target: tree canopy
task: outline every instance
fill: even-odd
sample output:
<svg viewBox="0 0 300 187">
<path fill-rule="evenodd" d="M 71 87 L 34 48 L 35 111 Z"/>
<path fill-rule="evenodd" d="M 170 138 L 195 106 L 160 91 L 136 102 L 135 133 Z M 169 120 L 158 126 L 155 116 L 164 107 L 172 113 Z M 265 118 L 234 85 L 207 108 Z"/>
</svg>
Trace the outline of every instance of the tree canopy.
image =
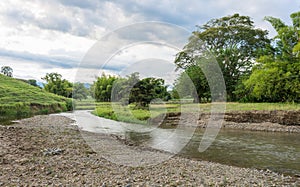
<svg viewBox="0 0 300 187">
<path fill-rule="evenodd" d="M 93 86 L 95 99 L 98 101 L 107 101 L 120 102 L 125 105 L 127 105 L 131 103 L 135 103 L 136 107 L 140 108 L 144 108 L 148 106 L 150 102 L 154 99 L 159 98 L 164 100 L 169 99 L 170 95 L 167 91 L 167 87 L 164 84 L 164 80 L 162 79 L 150 77 L 148 78 L 140 79 L 138 73 L 133 73 L 125 77 L 121 77 L 107 76 L 104 73 L 100 78 L 99 76 Z"/>
<path fill-rule="evenodd" d="M 191 65 L 185 69 L 184 73 L 181 73 L 175 82 L 174 87 L 174 91 L 176 91 L 178 95 L 178 97 L 189 97 L 189 96 L 193 97 L 194 101 L 195 102 L 199 100 L 200 98 L 200 102 L 207 102 L 211 98 L 209 86 L 205 76 L 200 67 L 200 66 L 195 65 Z"/>
<path fill-rule="evenodd" d="M 265 18 L 274 28 L 277 32 L 277 36 L 273 39 L 274 47 L 270 50 L 269 55 L 263 56 L 259 59 L 259 64 L 254 68 L 250 78 L 244 81 L 246 95 L 244 99 L 251 101 L 278 102 L 300 102 L 300 58 L 299 54 L 300 30 L 300 12 L 297 12 L 290 15 L 293 25 L 289 26 L 277 18 L 269 17 Z"/>
<path fill-rule="evenodd" d="M 71 98 L 72 96 L 72 90 L 73 84 L 66 80 L 67 79 L 62 79 L 62 75 L 57 73 L 47 73 L 45 77 L 41 78 L 47 82 L 48 83 L 44 84 L 44 89 L 49 92 L 52 93 L 66 97 Z"/>
<path fill-rule="evenodd" d="M 195 60 L 201 56 L 206 56 L 205 51 L 208 50 L 216 59 L 222 71 L 226 85 L 226 89 L 229 100 L 236 100 L 234 93 L 236 87 L 241 77 L 246 74 L 250 74 L 251 70 L 256 58 L 265 52 L 264 49 L 268 46 L 270 41 L 267 37 L 268 32 L 254 27 L 253 21 L 247 16 L 240 16 L 238 13 L 233 15 L 211 20 L 202 26 L 197 26 L 198 30 L 193 32 L 188 44 L 184 48 L 182 51 L 177 54 L 175 62 L 178 67 L 185 69 L 193 65 L 199 65 Z M 200 87 L 196 88 L 198 92 L 206 92 Z M 206 80 L 200 77 L 201 81 L 206 81 Z M 202 83 L 199 85 L 204 85 L 207 83 Z"/>
<path fill-rule="evenodd" d="M 164 80 L 159 78 L 148 77 L 138 81 L 133 87 L 131 91 L 130 96 L 129 102 L 132 103 L 136 103 L 136 107 L 139 108 L 143 108 L 148 107 L 149 103 L 150 104 L 153 99 L 157 99 L 168 100 L 170 96 L 168 92 L 167 91 L 167 86 L 164 86 Z"/>
<path fill-rule="evenodd" d="M 111 96 L 112 88 L 114 83 L 117 78 L 117 77 L 112 76 L 108 76 L 103 73 L 100 77 L 98 77 L 96 81 L 94 83 L 92 87 L 93 89 L 94 94 L 93 95 L 96 100 L 96 101 L 101 102 L 107 102 L 111 101 Z"/>
<path fill-rule="evenodd" d="M 1 73 L 6 76 L 11 77 L 13 76 L 13 69 L 9 66 L 5 66 L 1 67 Z"/>
</svg>

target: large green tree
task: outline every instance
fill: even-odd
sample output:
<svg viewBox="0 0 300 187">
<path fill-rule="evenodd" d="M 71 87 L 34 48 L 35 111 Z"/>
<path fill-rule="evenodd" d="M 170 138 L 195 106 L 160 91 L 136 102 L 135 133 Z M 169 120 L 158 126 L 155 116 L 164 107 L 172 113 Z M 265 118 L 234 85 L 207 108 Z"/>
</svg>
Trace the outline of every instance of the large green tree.
<svg viewBox="0 0 300 187">
<path fill-rule="evenodd" d="M 245 89 L 246 90 L 245 99 L 252 101 L 282 102 L 289 101 L 300 102 L 300 58 L 299 54 L 300 44 L 300 12 L 297 12 L 290 15 L 293 25 L 289 26 L 277 18 L 271 17 L 264 18 L 271 24 L 277 32 L 277 36 L 273 39 L 274 47 L 267 56 L 262 56 L 259 61 L 259 62 L 253 70 L 253 72 L 248 80 L 244 81 Z"/>
<path fill-rule="evenodd" d="M 164 80 L 162 79 L 150 77 L 142 79 L 139 78 L 139 73 L 135 72 L 123 78 L 118 78 L 114 83 L 112 93 L 112 101 L 116 102 L 120 102 L 124 105 L 127 105 L 131 103 L 135 103 L 136 108 L 147 108 L 151 101 L 155 99 L 158 99 L 167 100 L 171 97 L 167 90 L 167 86 L 164 85 Z"/>
<path fill-rule="evenodd" d="M 48 83 L 44 84 L 44 89 L 49 92 L 52 93 L 66 97 L 71 98 L 72 96 L 72 90 L 73 84 L 65 79 L 62 79 L 62 75 L 57 73 L 47 73 L 45 77 L 41 78 L 47 82 Z"/>
<path fill-rule="evenodd" d="M 131 90 L 130 95 L 129 103 L 136 103 L 136 107 L 139 108 L 143 108 L 148 107 L 148 106 L 153 99 L 158 99 L 167 100 L 170 96 L 168 92 L 167 93 L 167 88 L 168 87 L 164 86 L 164 81 L 165 80 L 157 78 L 149 77 L 141 80 L 136 83 Z"/>
<path fill-rule="evenodd" d="M 264 53 L 264 49 L 269 43 L 267 36 L 268 32 L 254 27 L 253 21 L 247 16 L 242 16 L 238 14 L 233 15 L 211 20 L 202 26 L 197 26 L 198 30 L 193 32 L 188 43 L 181 52 L 177 54 L 175 62 L 178 67 L 185 69 L 193 65 L 199 66 L 197 60 L 206 55 L 206 50 L 208 50 L 216 59 L 222 71 L 226 86 L 227 95 L 229 100 L 236 100 L 234 92 L 241 77 L 250 73 L 252 67 L 257 57 L 263 53 Z M 203 92 L 201 86 L 196 88 L 198 92 Z M 206 83 L 202 83 L 198 85 L 203 85 Z M 193 80 L 198 78 L 190 78 Z M 201 80 L 205 81 L 207 80 L 203 79 Z"/>
</svg>

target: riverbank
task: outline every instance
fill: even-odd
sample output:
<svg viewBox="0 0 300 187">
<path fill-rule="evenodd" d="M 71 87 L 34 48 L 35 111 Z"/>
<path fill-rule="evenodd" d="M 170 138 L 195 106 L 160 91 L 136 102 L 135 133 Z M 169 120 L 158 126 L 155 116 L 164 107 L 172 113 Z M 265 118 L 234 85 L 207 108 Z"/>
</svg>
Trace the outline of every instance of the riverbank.
<svg viewBox="0 0 300 187">
<path fill-rule="evenodd" d="M 284 185 L 291 186 L 296 186 L 300 184 L 300 179 L 282 175 L 269 171 L 262 171 L 254 169 L 245 168 L 241 168 L 203 161 L 197 161 L 175 156 L 159 164 L 145 167 L 132 167 L 116 164 L 101 157 L 90 148 L 82 137 L 82 134 L 76 126 L 72 125 L 73 121 L 66 117 L 55 115 L 44 115 L 22 120 L 18 124 L 11 126 L 0 126 L 0 133 L 1 145 L 0 154 L 0 186 L 20 186 L 28 184 L 34 186 L 64 185 L 79 186 L 184 186 L 250 186 L 280 186 Z M 98 134 L 97 137 L 107 141 L 115 141 L 116 137 Z"/>
<path fill-rule="evenodd" d="M 216 120 L 221 120 L 222 128 L 247 130 L 256 131 L 279 132 L 300 133 L 300 111 L 285 111 L 281 110 L 277 111 L 235 111 L 227 112 L 223 114 L 216 114 L 212 115 L 209 113 L 193 114 L 189 114 L 191 118 L 197 119 L 196 123 L 183 122 L 183 125 L 197 127 L 202 128 L 206 128 L 211 116 Z M 181 119 L 181 112 L 171 112 L 163 115 L 164 119 L 161 125 L 163 127 L 173 127 L 177 126 L 180 120 L 185 121 L 190 121 L 187 119 Z M 162 115 L 155 118 L 157 119 L 152 119 L 152 124 L 157 125 L 156 123 L 162 119 Z"/>
</svg>

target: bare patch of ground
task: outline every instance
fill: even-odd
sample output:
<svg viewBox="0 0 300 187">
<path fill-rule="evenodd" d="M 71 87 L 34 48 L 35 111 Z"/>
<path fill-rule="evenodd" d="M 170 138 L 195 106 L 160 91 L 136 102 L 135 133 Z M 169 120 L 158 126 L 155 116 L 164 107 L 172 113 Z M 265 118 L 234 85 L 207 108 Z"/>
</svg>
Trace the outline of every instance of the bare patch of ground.
<svg viewBox="0 0 300 187">
<path fill-rule="evenodd" d="M 241 129 L 256 131 L 284 132 L 291 132 L 300 133 L 300 111 L 237 111 L 235 112 L 227 112 L 224 114 L 214 114 L 214 120 L 222 120 L 222 128 Z M 188 122 L 184 125 L 191 126 L 195 126 L 203 128 L 206 128 L 209 120 L 212 114 L 207 113 L 203 113 L 199 115 L 194 114 L 191 118 L 199 118 L 195 124 L 189 123 Z M 166 115 L 162 126 L 176 126 L 181 119 L 180 118 L 181 113 L 169 113 Z M 152 121 L 154 124 L 156 119 L 152 119 Z M 157 119 L 161 119 L 160 115 Z"/>
</svg>

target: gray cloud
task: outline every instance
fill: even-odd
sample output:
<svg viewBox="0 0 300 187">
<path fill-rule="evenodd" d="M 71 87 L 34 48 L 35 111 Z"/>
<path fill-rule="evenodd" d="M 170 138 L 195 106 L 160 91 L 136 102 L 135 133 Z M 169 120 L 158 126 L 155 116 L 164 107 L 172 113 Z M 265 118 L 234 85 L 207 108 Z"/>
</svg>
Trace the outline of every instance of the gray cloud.
<svg viewBox="0 0 300 187">
<path fill-rule="evenodd" d="M 97 37 L 94 34 L 95 30 L 95 26 L 108 30 L 114 29 L 138 21 L 148 20 L 149 21 L 162 21 L 183 26 L 193 31 L 195 25 L 200 25 L 206 22 L 210 19 L 225 16 L 236 12 L 253 17 L 259 26 L 268 24 L 262 21 L 265 16 L 272 15 L 283 18 L 284 20 L 288 21 L 291 11 L 299 9 L 300 3 L 292 0 L 281 1 L 265 0 L 255 0 L 246 2 L 235 0 L 226 1 L 222 0 L 206 1 L 192 0 L 188 2 L 184 1 L 173 1 L 163 0 L 141 1 L 133 0 L 123 1 L 119 0 L 111 1 L 101 0 L 103 1 L 95 1 L 89 0 L 85 1 L 75 0 L 59 0 L 50 2 L 37 1 L 40 6 L 39 8 L 44 9 L 44 17 L 37 17 L 30 8 L 24 9 L 17 6 L 13 6 L 9 7 L 4 15 L 6 21 L 14 25 L 31 24 L 35 25 L 43 29 L 55 30 L 81 36 Z"/>
<path fill-rule="evenodd" d="M 17 60 L 26 61 L 39 62 L 42 67 L 47 68 L 52 67 L 69 68 L 73 68 L 76 64 L 80 63 L 74 59 L 69 58 L 71 57 L 53 56 L 39 55 L 26 52 L 18 52 L 4 49 L 0 49 L 0 57 L 7 57 L 12 58 Z"/>
<path fill-rule="evenodd" d="M 60 3 L 67 6 L 76 7 L 86 9 L 91 9 L 93 10 L 97 8 L 99 6 L 97 6 L 99 1 L 85 0 L 84 1 L 80 0 L 59 0 Z"/>
<path fill-rule="evenodd" d="M 183 34 L 162 24 L 158 24 L 151 27 L 151 25 L 143 24 L 133 30 L 122 27 L 128 25 L 138 22 L 149 21 L 160 21 L 185 27 L 189 30 L 185 33 L 185 40 L 195 28 L 195 25 L 201 25 L 213 18 L 218 18 L 235 13 L 238 13 L 252 17 L 256 25 L 261 28 L 270 30 L 273 37 L 275 33 L 270 24 L 262 20 L 266 16 L 272 16 L 280 18 L 291 25 L 289 16 L 292 12 L 299 11 L 300 6 L 300 2 L 293 0 L 254 0 L 250 1 L 230 0 L 214 0 L 210 1 L 198 0 L 185 1 L 173 0 L 151 0 L 147 1 L 133 0 L 122 1 L 120 0 L 61 0 L 45 1 L 41 0 L 31 1 L 19 1 L 9 1 L 0 3 L 0 21 L 2 30 L 9 28 L 7 32 L 1 37 L 4 41 L 7 34 L 10 37 L 15 34 L 15 40 L 10 43 L 25 43 L 22 40 L 23 37 L 17 36 L 28 28 L 37 27 L 33 34 L 29 28 L 24 36 L 43 38 L 40 34 L 43 30 L 56 31 L 53 35 L 50 34 L 47 39 L 52 40 L 57 36 L 74 35 L 83 38 L 91 38 L 97 40 L 103 39 L 107 33 L 121 27 L 122 31 L 115 34 L 116 40 L 105 45 L 108 52 L 116 50 L 123 44 L 129 44 L 134 42 L 149 41 L 163 41 L 167 39 L 168 43 L 185 43 L 182 41 L 177 41 Z M 80 61 L 80 57 L 76 56 L 76 52 L 64 51 L 61 46 L 57 46 L 57 50 L 54 49 L 44 53 L 49 55 L 38 55 L 36 51 L 30 51 L 26 49 L 22 52 L 13 51 L 13 48 L 6 48 L 4 42 L 0 48 L 0 56 L 22 60 L 40 62 L 44 68 L 51 66 L 66 68 L 75 67 Z M 119 64 L 126 63 L 126 59 L 115 63 L 117 65 L 106 68 L 117 71 L 120 67 L 124 67 Z M 98 68 L 97 63 L 90 63 L 83 67 L 87 68 Z M 35 44 L 33 40 L 33 45 L 43 45 L 38 42 Z"/>
</svg>

